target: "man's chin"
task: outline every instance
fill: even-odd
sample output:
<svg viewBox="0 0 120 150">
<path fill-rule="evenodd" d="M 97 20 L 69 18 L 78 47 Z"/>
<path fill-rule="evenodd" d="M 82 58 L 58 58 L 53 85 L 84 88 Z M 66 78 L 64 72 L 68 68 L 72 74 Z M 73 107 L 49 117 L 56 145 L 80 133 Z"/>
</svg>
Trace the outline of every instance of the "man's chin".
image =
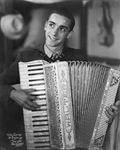
<svg viewBox="0 0 120 150">
<path fill-rule="evenodd" d="M 52 43 L 46 43 L 47 46 L 52 47 L 57 47 L 57 44 L 50 42 Z"/>
</svg>

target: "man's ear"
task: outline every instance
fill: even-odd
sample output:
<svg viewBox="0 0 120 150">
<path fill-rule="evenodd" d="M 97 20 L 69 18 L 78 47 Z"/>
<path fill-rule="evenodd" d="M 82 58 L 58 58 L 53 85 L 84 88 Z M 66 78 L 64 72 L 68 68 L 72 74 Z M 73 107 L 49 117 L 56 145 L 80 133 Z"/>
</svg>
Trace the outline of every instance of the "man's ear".
<svg viewBox="0 0 120 150">
<path fill-rule="evenodd" d="M 72 34 L 72 31 L 70 31 L 67 37 L 68 40 L 71 36 Z"/>
<path fill-rule="evenodd" d="M 44 27 L 44 30 L 46 30 L 47 22 L 46 20 Z"/>
</svg>

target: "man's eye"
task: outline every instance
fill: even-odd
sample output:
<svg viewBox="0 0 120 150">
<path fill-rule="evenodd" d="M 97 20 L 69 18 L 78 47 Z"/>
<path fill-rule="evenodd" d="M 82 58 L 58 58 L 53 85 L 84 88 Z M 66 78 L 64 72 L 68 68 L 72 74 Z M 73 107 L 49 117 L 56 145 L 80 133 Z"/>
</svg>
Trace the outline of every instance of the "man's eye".
<svg viewBox="0 0 120 150">
<path fill-rule="evenodd" d="M 53 28 L 54 26 L 54 24 L 50 23 L 49 22 L 49 26 Z"/>
<path fill-rule="evenodd" d="M 66 32 L 68 30 L 65 28 L 61 28 L 62 33 L 63 32 Z"/>
</svg>

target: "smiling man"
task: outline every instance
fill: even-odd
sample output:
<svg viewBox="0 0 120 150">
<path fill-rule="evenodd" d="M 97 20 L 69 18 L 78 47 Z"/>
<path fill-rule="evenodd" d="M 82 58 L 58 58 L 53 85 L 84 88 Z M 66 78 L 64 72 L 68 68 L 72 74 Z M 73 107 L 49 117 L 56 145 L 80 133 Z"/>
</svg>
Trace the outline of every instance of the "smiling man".
<svg viewBox="0 0 120 150">
<path fill-rule="evenodd" d="M 22 108 L 24 108 L 30 110 L 35 110 L 41 107 L 33 101 L 37 98 L 36 97 L 30 94 L 33 90 L 34 89 L 25 90 L 12 88 L 11 85 L 18 84 L 20 83 L 19 72 L 18 64 L 20 61 L 25 62 L 36 60 L 43 60 L 43 59 L 55 61 L 73 61 L 71 60 L 78 61 L 76 60 L 82 61 L 84 60 L 84 56 L 82 55 L 80 50 L 78 50 L 66 46 L 66 42 L 72 34 L 75 23 L 74 17 L 73 17 L 71 13 L 66 10 L 62 8 L 57 8 L 51 12 L 48 19 L 45 23 L 44 29 L 45 31 L 45 40 L 44 42 L 39 48 L 35 49 L 28 47 L 21 50 L 18 55 L 15 61 L 10 66 L 10 67 L 5 69 L 0 75 L 0 101 L 2 104 L 4 103 L 6 113 L 6 117 L 4 113 L 5 121 L 6 123 L 8 118 L 8 123 L 11 117 L 12 118 L 14 123 L 17 117 L 17 120 L 19 117 L 19 123 L 21 118 Z M 109 107 L 106 114 L 111 121 L 118 113 L 118 108 L 120 104 L 118 100 L 113 107 L 112 105 L 110 109 Z M 17 126 L 20 126 L 20 122 L 19 125 Z M 13 127 L 14 129 L 14 126 L 10 126 Z M 9 123 L 6 124 L 9 125 Z M 111 110 L 113 109 L 114 111 Z M 23 121 L 22 119 L 21 122 Z M 4 124 L 4 120 L 3 123 Z"/>
<path fill-rule="evenodd" d="M 14 89 L 11 85 L 20 83 L 19 78 L 19 71 L 18 64 L 20 61 L 25 62 L 36 60 L 44 59 L 43 54 L 47 60 L 51 58 L 52 61 L 59 61 L 80 60 L 84 60 L 84 58 L 80 51 L 73 48 L 70 48 L 66 46 L 66 41 L 71 35 L 72 34 L 75 23 L 75 21 L 72 15 L 66 10 L 60 7 L 52 11 L 48 19 L 45 23 L 44 29 L 45 31 L 45 36 L 46 40 L 45 41 L 39 48 L 35 49 L 28 47 L 21 50 L 16 59 L 10 67 L 5 69 L 3 73 L 1 74 L 0 75 L 0 97 L 3 101 L 7 103 L 10 101 L 9 98 L 13 100 L 23 107 L 32 110 L 37 108 L 40 106 L 33 102 L 33 101 L 36 97 L 30 95 L 31 91 L 32 90 L 18 90 Z"/>
<path fill-rule="evenodd" d="M 70 24 L 71 22 L 70 23 L 70 19 L 67 18 L 67 17 L 59 15 L 60 14 L 53 13 L 50 17 L 48 21 L 46 21 L 45 27 L 46 35 L 45 33 L 46 37 L 46 41 L 45 44 L 54 51 L 56 52 L 56 49 L 58 48 L 57 52 L 58 51 L 60 50 L 58 49 L 63 49 L 64 45 L 64 41 L 65 42 L 67 38 L 69 38 L 71 34 Z"/>
<path fill-rule="evenodd" d="M 25 62 L 36 60 L 45 59 L 45 58 L 50 59 L 53 61 L 73 61 L 71 60 L 78 61 L 76 60 L 82 61 L 84 60 L 84 56 L 82 55 L 80 50 L 75 50 L 77 49 L 67 47 L 66 45 L 66 41 L 71 35 L 72 34 L 75 23 L 74 17 L 73 17 L 71 13 L 66 10 L 66 9 L 60 7 L 58 8 L 53 10 L 50 14 L 48 19 L 45 23 L 44 29 L 45 31 L 45 42 L 37 49 L 30 48 L 26 48 L 22 49 L 18 55 L 14 63 L 10 65 L 10 67 L 5 69 L 0 75 L 0 101 L 3 101 L 6 105 L 12 102 L 14 102 L 26 109 L 30 110 L 34 110 L 40 107 L 39 105 L 32 101 L 37 98 L 29 93 L 34 90 L 20 90 L 14 89 L 11 85 L 20 83 L 19 75 L 19 71 L 18 64 L 20 61 Z M 112 108 L 116 111 L 112 112 L 111 108 L 107 108 L 109 109 L 107 111 L 108 113 L 107 114 L 111 120 L 118 112 L 118 107 L 120 102 L 118 101 Z"/>
<path fill-rule="evenodd" d="M 45 31 L 45 39 L 46 37 L 44 48 L 46 54 L 50 57 L 53 53 L 57 55 L 58 56 L 60 56 L 62 54 L 65 47 L 66 40 L 70 37 L 73 31 L 73 28 L 75 24 L 75 21 L 73 17 L 70 13 L 63 9 L 56 9 L 58 10 L 54 10 L 50 15 L 48 21 L 46 21 L 44 29 Z M 75 59 L 74 56 L 72 59 Z M 73 50 L 75 49 L 70 49 Z M 69 58 L 70 59 L 71 61 L 71 58 Z"/>
</svg>

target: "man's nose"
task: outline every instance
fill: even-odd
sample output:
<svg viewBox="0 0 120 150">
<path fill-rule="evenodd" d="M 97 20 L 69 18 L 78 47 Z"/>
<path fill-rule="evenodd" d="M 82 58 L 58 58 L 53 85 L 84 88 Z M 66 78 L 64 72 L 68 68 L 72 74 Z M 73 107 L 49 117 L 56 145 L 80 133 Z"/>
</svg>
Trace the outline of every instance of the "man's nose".
<svg viewBox="0 0 120 150">
<path fill-rule="evenodd" d="M 59 29 L 55 28 L 53 30 L 53 35 L 56 36 L 58 35 L 58 30 Z"/>
</svg>

